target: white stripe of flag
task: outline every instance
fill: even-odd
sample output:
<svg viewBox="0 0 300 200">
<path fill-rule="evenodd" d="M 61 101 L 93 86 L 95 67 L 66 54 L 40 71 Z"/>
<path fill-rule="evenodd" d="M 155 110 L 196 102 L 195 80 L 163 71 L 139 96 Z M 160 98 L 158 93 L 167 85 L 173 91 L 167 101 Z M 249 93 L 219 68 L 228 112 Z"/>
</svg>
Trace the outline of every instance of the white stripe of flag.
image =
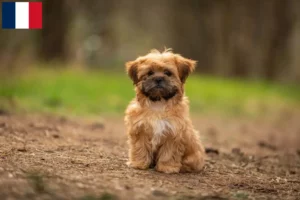
<svg viewBox="0 0 300 200">
<path fill-rule="evenodd" d="M 29 3 L 27 2 L 16 2 L 15 9 L 16 9 L 15 16 L 16 17 L 15 20 L 16 21 L 15 28 L 18 29 L 29 29 Z"/>
</svg>

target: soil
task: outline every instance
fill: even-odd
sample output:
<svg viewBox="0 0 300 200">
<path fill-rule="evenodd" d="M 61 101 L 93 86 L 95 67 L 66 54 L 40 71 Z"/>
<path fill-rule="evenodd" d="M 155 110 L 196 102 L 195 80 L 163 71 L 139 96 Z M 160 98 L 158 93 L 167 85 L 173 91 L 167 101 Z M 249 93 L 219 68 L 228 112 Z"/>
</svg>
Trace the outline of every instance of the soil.
<svg viewBox="0 0 300 200">
<path fill-rule="evenodd" d="M 240 118 L 213 116 L 194 116 L 193 120 L 196 128 L 200 131 L 203 142 L 207 148 L 206 164 L 204 170 L 200 173 L 164 174 L 151 170 L 135 170 L 127 167 L 127 149 L 126 136 L 122 117 L 109 117 L 101 119 L 89 118 L 72 118 L 44 115 L 11 115 L 4 112 L 0 117 L 0 199 L 82 199 L 86 200 L 103 199 L 208 199 L 220 200 L 225 199 L 300 199 L 300 114 L 285 113 L 267 118 Z"/>
</svg>

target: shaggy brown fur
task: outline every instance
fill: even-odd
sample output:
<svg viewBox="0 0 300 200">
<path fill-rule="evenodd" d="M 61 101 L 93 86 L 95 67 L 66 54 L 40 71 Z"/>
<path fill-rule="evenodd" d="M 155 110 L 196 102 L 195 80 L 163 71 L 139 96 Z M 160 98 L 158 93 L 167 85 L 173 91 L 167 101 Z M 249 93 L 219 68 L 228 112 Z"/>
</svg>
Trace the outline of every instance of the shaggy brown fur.
<svg viewBox="0 0 300 200">
<path fill-rule="evenodd" d="M 157 50 L 153 50 L 148 54 L 138 58 L 134 61 L 126 62 L 127 73 L 133 81 L 135 86 L 136 97 L 129 105 L 126 111 L 125 122 L 128 130 L 129 146 L 129 159 L 128 166 L 139 169 L 147 169 L 150 165 L 154 165 L 156 170 L 165 173 L 192 172 L 200 171 L 203 167 L 204 163 L 204 149 L 199 140 L 198 134 L 194 129 L 189 116 L 189 103 L 188 99 L 184 94 L 184 83 L 189 74 L 194 70 L 196 62 L 192 60 L 185 58 L 178 54 L 174 54 L 169 49 L 161 53 Z"/>
</svg>

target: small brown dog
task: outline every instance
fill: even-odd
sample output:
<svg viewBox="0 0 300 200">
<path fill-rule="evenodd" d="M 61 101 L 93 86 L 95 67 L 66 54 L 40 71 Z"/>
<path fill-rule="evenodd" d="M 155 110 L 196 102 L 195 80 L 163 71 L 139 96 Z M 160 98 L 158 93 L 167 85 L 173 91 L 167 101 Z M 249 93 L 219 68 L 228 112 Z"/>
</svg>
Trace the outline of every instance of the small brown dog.
<svg viewBox="0 0 300 200">
<path fill-rule="evenodd" d="M 129 105 L 126 111 L 125 121 L 128 131 L 129 143 L 130 147 L 129 152 L 129 159 L 128 166 L 139 169 L 146 169 L 155 164 L 155 170 L 166 173 L 191 172 L 200 171 L 204 165 L 204 149 L 200 142 L 197 132 L 194 129 L 189 116 L 189 103 L 188 99 L 184 94 L 184 84 L 189 74 L 194 70 L 196 62 L 185 58 L 178 54 L 174 54 L 169 49 L 161 53 L 157 50 L 153 50 L 145 56 L 139 57 L 134 61 L 127 62 L 126 65 L 127 72 L 134 83 L 135 87 L 136 97 Z"/>
</svg>

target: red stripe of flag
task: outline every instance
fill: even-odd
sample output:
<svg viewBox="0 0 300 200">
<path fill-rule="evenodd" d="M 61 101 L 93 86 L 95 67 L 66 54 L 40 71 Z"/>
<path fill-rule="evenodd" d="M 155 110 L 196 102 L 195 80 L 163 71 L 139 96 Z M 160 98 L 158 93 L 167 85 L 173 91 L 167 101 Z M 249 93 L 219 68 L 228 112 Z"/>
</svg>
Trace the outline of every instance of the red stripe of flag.
<svg viewBox="0 0 300 200">
<path fill-rule="evenodd" d="M 42 2 L 29 2 L 29 29 L 42 29 Z"/>
</svg>

